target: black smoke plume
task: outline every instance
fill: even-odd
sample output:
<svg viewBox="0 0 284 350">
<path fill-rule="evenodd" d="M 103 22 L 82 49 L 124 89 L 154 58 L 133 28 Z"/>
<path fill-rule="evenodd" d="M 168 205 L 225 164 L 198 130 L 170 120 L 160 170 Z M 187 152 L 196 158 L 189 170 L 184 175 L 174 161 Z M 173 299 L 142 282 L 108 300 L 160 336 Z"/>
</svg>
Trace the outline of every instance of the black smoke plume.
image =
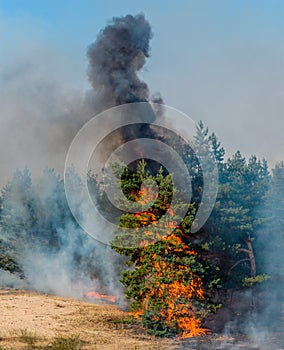
<svg viewBox="0 0 284 350">
<path fill-rule="evenodd" d="M 25 222 L 24 237 L 47 235 L 50 239 L 56 232 L 61 243 L 51 254 L 50 248 L 45 245 L 29 244 L 29 239 L 13 246 L 17 261 L 30 288 L 53 293 L 81 297 L 81 292 L 102 282 L 108 293 L 119 294 L 119 286 L 113 284 L 112 279 L 118 280 L 118 273 L 115 268 L 118 258 L 112 250 L 84 235 L 73 219 L 62 220 L 52 215 L 56 213 L 60 216 L 64 216 L 65 210 L 70 214 L 67 207 L 62 209 L 63 200 L 58 201 L 60 205 L 54 204 L 59 193 L 64 197 L 61 179 L 61 190 L 51 190 L 58 182 L 55 175 L 48 180 L 40 174 L 39 160 L 49 165 L 59 164 L 59 170 L 63 167 L 67 150 L 75 134 L 88 119 L 108 108 L 126 103 L 139 102 L 161 102 L 160 98 L 151 98 L 146 83 L 140 80 L 137 74 L 149 56 L 149 43 L 152 36 L 151 27 L 142 14 L 135 16 L 128 15 L 120 18 L 114 18 L 106 28 L 101 31 L 96 40 L 88 49 L 87 54 L 89 61 L 88 76 L 93 89 L 87 93 L 85 98 L 74 92 L 66 97 L 60 89 L 48 84 L 40 75 L 40 85 L 29 66 L 25 68 L 24 75 L 16 75 L 20 81 L 14 88 L 15 101 L 17 95 L 23 96 L 22 100 L 17 96 L 17 109 L 14 116 L 10 109 L 6 109 L 14 123 L 20 131 L 16 134 L 15 143 L 18 139 L 18 135 L 29 126 L 28 138 L 35 151 L 42 149 L 41 156 L 36 155 L 27 163 L 35 174 L 35 167 L 39 173 L 29 191 L 35 190 L 36 200 L 32 200 L 39 227 L 34 225 L 34 217 L 30 218 L 30 213 L 26 206 L 26 201 L 22 198 L 16 184 L 9 199 L 7 206 L 19 210 L 21 222 Z M 151 129 L 147 123 L 152 123 L 155 117 L 151 105 L 146 103 L 148 111 L 141 110 L 141 124 L 136 128 L 127 128 L 107 138 L 102 144 L 102 153 L 108 157 L 112 145 L 116 148 L 120 139 L 125 143 L 126 136 L 131 139 L 140 135 L 150 135 Z M 105 277 L 92 276 L 84 269 L 79 277 L 75 275 L 74 264 L 89 257 L 94 247 L 95 254 L 92 261 L 98 274 Z M 17 280 L 7 272 L 1 271 L 0 285 L 24 286 L 21 278 Z M 0 239 L 10 240 L 11 236 L 10 231 L 17 223 L 18 217 L 10 216 L 6 226 L 11 228 L 9 232 L 5 227 L 0 227 Z M 14 87 L 15 73 L 6 84 L 5 89 Z M 97 227 L 99 234 L 104 235 L 104 227 Z M 48 229 L 44 227 L 45 223 L 52 232 L 50 238 Z M 45 204 L 41 206 L 35 205 L 41 202 Z M 0 99 L 5 107 L 4 98 Z M 36 184 L 40 182 L 40 190 Z M 21 160 L 19 155 L 16 162 Z M 16 166 L 23 166 L 18 162 Z M 77 244 L 80 239 L 83 243 Z M 53 75 L 49 74 L 47 80 Z"/>
<path fill-rule="evenodd" d="M 144 65 L 149 55 L 150 46 L 149 45 L 152 36 L 151 26 L 142 13 L 135 16 L 129 15 L 123 17 L 113 18 L 109 25 L 104 28 L 99 34 L 96 40 L 88 49 L 87 54 L 89 61 L 88 76 L 91 83 L 96 94 L 97 110 L 103 111 L 110 107 L 117 106 L 122 104 L 140 102 L 152 102 L 163 103 L 161 96 L 150 97 L 147 84 L 138 77 L 138 73 Z M 155 113 L 150 104 L 143 104 L 139 110 L 139 124 L 125 126 L 102 141 L 98 152 L 102 164 L 117 147 L 126 142 L 134 139 L 138 139 L 142 137 L 157 138 L 158 136 L 151 126 L 155 119 Z M 136 149 L 137 159 L 143 158 L 143 150 L 141 146 Z M 125 121 L 130 122 L 132 117 L 131 115 L 124 115 Z"/>
<path fill-rule="evenodd" d="M 105 105 L 117 105 L 134 102 L 144 102 L 149 100 L 149 90 L 146 83 L 140 80 L 136 73 L 144 66 L 147 57 L 149 57 L 149 43 L 152 36 L 151 27 L 142 14 L 136 16 L 128 15 L 124 17 L 114 18 L 110 24 L 104 29 L 99 34 L 96 41 L 89 47 L 87 54 L 90 64 L 88 72 L 89 80 L 95 90 L 99 91 L 101 97 L 100 101 L 107 99 Z"/>
</svg>

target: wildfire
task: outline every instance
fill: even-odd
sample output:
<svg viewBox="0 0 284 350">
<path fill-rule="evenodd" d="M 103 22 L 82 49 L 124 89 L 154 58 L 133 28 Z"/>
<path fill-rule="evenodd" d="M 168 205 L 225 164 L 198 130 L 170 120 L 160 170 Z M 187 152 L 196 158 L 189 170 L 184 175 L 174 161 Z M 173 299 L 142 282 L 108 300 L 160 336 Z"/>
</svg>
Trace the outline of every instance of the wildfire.
<svg viewBox="0 0 284 350">
<path fill-rule="evenodd" d="M 166 325 L 173 328 L 184 338 L 198 336 L 206 334 L 209 330 L 202 328 L 201 320 L 204 315 L 195 306 L 193 300 L 204 300 L 203 284 L 201 278 L 189 271 L 187 266 L 179 255 L 182 251 L 182 257 L 189 257 L 198 254 L 186 244 L 185 234 L 180 226 L 177 226 L 174 218 L 175 214 L 174 211 L 165 206 L 166 210 L 172 219 L 164 223 L 165 234 L 161 235 L 156 229 L 157 219 L 152 209 L 150 209 L 142 213 L 137 213 L 133 214 L 138 221 L 141 227 L 149 226 L 149 230 L 144 232 L 148 239 L 141 241 L 141 246 L 144 250 L 144 255 L 142 254 L 136 267 L 137 269 L 142 268 L 144 259 L 148 259 L 150 254 L 152 267 L 151 277 L 149 277 L 149 289 L 141 294 L 142 298 L 141 309 L 131 313 L 135 317 L 140 318 L 144 313 L 148 311 L 151 304 L 151 300 L 159 300 L 159 311 L 156 317 Z M 166 247 L 156 253 L 150 253 L 149 247 L 150 242 L 148 236 L 153 238 L 153 244 L 158 240 Z M 140 192 L 138 198 L 146 199 L 151 199 L 151 195 Z"/>
</svg>

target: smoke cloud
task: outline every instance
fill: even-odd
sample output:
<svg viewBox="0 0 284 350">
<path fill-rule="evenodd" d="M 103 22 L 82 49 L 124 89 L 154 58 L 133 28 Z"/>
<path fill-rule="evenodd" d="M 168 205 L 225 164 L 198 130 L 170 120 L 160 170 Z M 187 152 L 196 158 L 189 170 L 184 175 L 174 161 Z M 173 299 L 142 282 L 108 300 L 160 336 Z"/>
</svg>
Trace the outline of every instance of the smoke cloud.
<svg viewBox="0 0 284 350">
<path fill-rule="evenodd" d="M 2 161 L 10 171 L 2 179 L 3 183 L 12 178 L 12 172 L 16 167 L 23 168 L 26 164 L 33 175 L 33 180 L 25 173 L 17 172 L 8 185 L 8 198 L 3 202 L 4 208 L 12 207 L 17 213 L 6 225 L 17 226 L 25 221 L 25 227 L 21 233 L 24 239 L 16 244 L 12 252 L 24 272 L 26 286 L 36 290 L 63 295 L 82 297 L 82 292 L 94 287 L 116 295 L 121 294 L 121 288 L 117 277 L 119 273 L 116 268 L 120 257 L 110 249 L 84 234 L 64 207 L 67 203 L 64 197 L 63 182 L 50 169 L 41 174 L 45 166 L 55 167 L 57 173 L 63 173 L 64 162 L 68 148 L 75 134 L 88 119 L 110 107 L 126 103 L 150 100 L 147 84 L 139 79 L 138 73 L 149 56 L 149 43 L 152 36 L 151 27 L 142 14 L 135 16 L 128 15 L 124 17 L 114 18 L 107 27 L 100 32 L 96 40 L 87 50 L 87 56 L 89 61 L 88 76 L 93 89 L 84 93 L 74 89 L 66 89 L 63 84 L 50 73 L 52 67 L 43 67 L 43 56 L 35 53 L 20 66 L 8 65 L 0 73 L 1 84 L 0 93 L 0 100 L 2 107 L 3 126 L 6 134 L 15 141 L 1 139 L 2 148 L 6 148 L 6 153 L 1 155 Z M 135 130 L 118 133 L 109 138 L 100 148 L 103 153 L 127 134 L 136 135 L 147 130 L 140 126 Z M 20 279 L 11 276 L 9 272 L 1 272 L 1 285 L 23 286 Z M 27 195 L 23 196 L 17 182 L 19 180 L 29 195 L 35 217 L 31 216 L 26 202 Z M 61 243 L 54 249 L 50 249 L 50 244 L 38 238 L 42 235 L 47 238 L 48 233 Z M 6 231 L 2 227 L 0 237 L 3 241 L 10 242 L 15 238 L 11 230 Z M 150 122 L 154 120 L 154 114 L 149 106 L 146 121 L 142 110 L 140 122 Z M 97 236 L 104 235 L 104 227 L 97 227 L 98 232 Z M 158 96 L 151 99 L 156 102 L 162 102 Z M 95 274 L 90 273 L 90 267 L 93 263 Z M 30 236 L 37 238 L 32 242 L 28 241 Z M 60 218 L 63 209 L 64 219 Z M 26 182 L 31 184 L 26 188 Z"/>
<path fill-rule="evenodd" d="M 93 107 L 96 113 L 100 112 L 112 107 L 127 103 L 144 102 L 154 102 L 162 104 L 163 100 L 159 94 L 150 97 L 149 89 L 146 83 L 139 78 L 138 74 L 149 56 L 150 46 L 150 41 L 153 35 L 149 23 L 141 13 L 135 16 L 129 15 L 124 17 L 114 18 L 99 34 L 95 42 L 88 47 L 87 56 L 89 60 L 88 75 L 89 80 L 93 88 L 95 95 L 88 99 L 88 105 Z M 141 137 L 155 137 L 155 132 L 148 124 L 153 122 L 156 117 L 149 103 L 142 107 L 138 115 L 142 125 L 128 125 L 109 136 L 99 146 L 95 155 L 95 160 L 101 159 L 99 168 L 94 163 L 94 167 L 101 169 L 109 155 L 120 145 L 128 141 Z M 133 116 L 128 113 L 122 116 L 118 116 L 131 123 Z M 137 151 L 137 158 L 143 154 L 142 146 Z M 110 131 L 116 128 L 110 125 Z"/>
<path fill-rule="evenodd" d="M 140 80 L 136 73 L 144 66 L 147 57 L 149 57 L 149 42 L 152 37 L 151 27 L 142 14 L 135 16 L 128 15 L 120 18 L 114 18 L 110 24 L 100 32 L 97 39 L 89 48 L 87 54 L 90 64 L 88 71 L 89 80 L 94 88 L 99 94 L 99 100 L 103 105 L 103 107 L 118 105 L 126 103 L 143 101 L 144 102 L 149 101 L 149 90 L 146 83 Z"/>
</svg>

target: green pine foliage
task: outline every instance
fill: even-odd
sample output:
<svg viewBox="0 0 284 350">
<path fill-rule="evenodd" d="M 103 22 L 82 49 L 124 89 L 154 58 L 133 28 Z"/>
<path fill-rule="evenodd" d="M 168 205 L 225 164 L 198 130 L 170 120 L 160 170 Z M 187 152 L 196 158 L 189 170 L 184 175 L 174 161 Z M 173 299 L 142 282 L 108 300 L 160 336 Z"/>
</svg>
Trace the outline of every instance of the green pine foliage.
<svg viewBox="0 0 284 350">
<path fill-rule="evenodd" d="M 146 163 L 143 161 L 138 164 L 136 173 L 126 169 L 121 181 L 121 187 L 128 200 L 125 205 L 126 211 L 130 201 L 134 202 L 134 207 L 143 196 L 140 185 L 147 182 L 156 183 L 159 190 L 159 195 L 152 205 L 138 214 L 126 213 L 120 217 L 120 223 L 122 230 L 118 230 L 117 234 L 112 242 L 112 247 L 119 253 L 128 257 L 127 264 L 133 268 L 123 272 L 121 281 L 126 288 L 126 296 L 131 301 L 130 308 L 134 315 L 140 318 L 143 325 L 147 328 L 149 333 L 161 336 L 170 336 L 176 334 L 187 336 L 201 335 L 207 331 L 201 327 L 202 320 L 208 313 L 213 303 L 210 303 L 209 292 L 213 293 L 218 286 L 219 281 L 211 279 L 209 270 L 213 270 L 217 268 L 206 261 L 206 250 L 198 243 L 194 241 L 190 228 L 194 218 L 194 207 L 188 203 L 178 202 L 176 207 L 170 209 L 170 218 L 164 219 L 164 214 L 168 211 L 174 189 L 172 185 L 171 175 L 163 175 L 162 169 L 155 175 L 151 175 L 147 170 Z M 188 210 L 185 218 L 179 218 L 176 212 L 182 206 L 187 206 Z M 123 228 L 132 228 L 131 232 L 124 232 Z M 146 228 L 143 232 L 140 228 Z"/>
</svg>

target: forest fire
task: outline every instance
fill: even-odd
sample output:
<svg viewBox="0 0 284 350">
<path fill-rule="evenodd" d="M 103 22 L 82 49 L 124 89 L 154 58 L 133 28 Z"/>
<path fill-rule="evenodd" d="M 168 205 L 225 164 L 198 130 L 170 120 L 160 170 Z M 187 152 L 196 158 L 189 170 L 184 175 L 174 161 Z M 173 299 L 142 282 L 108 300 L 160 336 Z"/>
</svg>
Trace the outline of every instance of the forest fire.
<svg viewBox="0 0 284 350">
<path fill-rule="evenodd" d="M 149 230 L 145 230 L 146 240 L 141 241 L 140 246 L 143 251 L 137 263 L 136 268 L 141 269 L 145 266 L 145 262 L 150 258 L 151 262 L 151 281 L 148 282 L 148 288 L 146 292 L 141 292 L 141 304 L 139 309 L 131 313 L 134 317 L 139 318 L 144 314 L 149 312 L 154 300 L 158 300 L 158 310 L 153 318 L 157 321 L 163 322 L 166 327 L 172 327 L 181 338 L 186 338 L 198 336 L 210 333 L 207 329 L 203 328 L 201 324 L 203 313 L 199 308 L 195 306 L 194 300 L 204 301 L 203 284 L 201 278 L 190 270 L 185 260 L 198 254 L 187 244 L 188 237 L 180 226 L 176 223 L 174 210 L 169 208 L 169 204 L 165 203 L 159 208 L 164 207 L 171 219 L 164 222 L 163 232 L 156 227 L 158 220 L 155 210 L 151 208 L 141 213 L 136 213 L 132 214 L 138 222 L 141 227 L 149 226 Z M 152 191 L 142 186 L 142 189 L 137 192 L 137 196 L 132 192 L 132 198 L 145 204 L 154 199 L 154 196 Z M 159 247 L 157 251 L 153 253 L 155 245 Z"/>
<path fill-rule="evenodd" d="M 125 294 L 132 302 L 132 315 L 141 319 L 146 328 L 155 330 L 155 334 L 166 335 L 177 335 L 184 338 L 203 335 L 207 333 L 207 329 L 202 327 L 202 320 L 205 315 L 205 295 L 203 281 L 199 273 L 203 267 L 197 252 L 193 246 L 189 234 L 193 216 L 189 215 L 186 224 L 179 226 L 180 219 L 178 214 L 180 207 L 189 203 L 178 203 L 179 208 L 171 206 L 173 196 L 176 191 L 173 187 L 173 180 L 170 175 L 165 175 L 160 169 L 161 162 L 153 162 L 154 158 L 149 157 L 146 164 L 143 147 L 143 143 L 139 143 L 132 151 L 136 156 L 136 161 L 131 164 L 123 179 L 121 188 L 131 201 L 139 203 L 144 209 L 134 213 L 127 210 L 127 203 L 125 213 L 120 218 L 121 227 L 133 228 L 134 235 L 118 235 L 112 240 L 111 245 L 118 253 L 130 257 L 129 266 L 133 263 L 134 270 L 122 272 L 122 282 L 127 289 Z M 141 14 L 135 17 L 129 16 L 115 19 L 113 23 L 101 32 L 97 40 L 88 50 L 88 57 L 90 61 L 89 78 L 94 87 L 104 86 L 103 90 L 111 95 L 113 105 L 137 102 L 163 102 L 161 98 L 151 98 L 147 85 L 138 78 L 137 72 L 144 65 L 149 49 L 149 41 L 152 35 L 150 25 Z M 156 112 L 149 103 L 146 108 L 139 109 L 140 124 L 134 126 L 131 124 L 121 130 L 121 135 L 124 142 L 141 138 L 158 139 L 162 136 L 155 129 L 150 126 L 156 119 Z M 98 299 L 109 300 L 109 296 L 95 292 L 87 292 L 87 297 Z M 144 185 L 143 179 L 157 184 L 156 189 Z M 125 248 L 125 241 L 130 242 L 130 247 Z M 159 193 L 157 197 L 156 191 L 158 187 Z M 108 95 L 106 100 L 111 101 Z"/>
<path fill-rule="evenodd" d="M 195 127 L 193 121 L 187 123 L 186 114 L 164 104 L 161 97 L 152 93 L 139 74 L 149 56 L 152 33 L 151 26 L 142 14 L 113 18 L 88 48 L 88 79 L 94 89 L 82 94 L 72 89 L 70 96 L 40 80 L 38 95 L 34 95 L 33 77 L 29 74 L 31 65 L 4 67 L 0 75 L 14 95 L 31 97 L 30 106 L 21 105 L 28 99 L 12 99 L 10 108 L 5 93 L 3 121 L 14 130 L 18 120 L 35 136 L 48 135 L 46 146 L 36 142 L 37 149 L 50 160 L 60 155 L 54 164 L 40 164 L 46 167 L 40 175 L 36 169 L 39 162 L 30 160 L 31 169 L 16 170 L 0 191 L 0 288 L 28 289 L 49 294 L 54 305 L 53 295 L 61 295 L 99 304 L 113 310 L 127 307 L 149 334 L 164 337 L 173 337 L 186 346 L 178 349 L 283 349 L 284 309 L 284 162 L 273 165 L 274 154 L 268 160 L 243 156 L 239 150 L 228 155 L 216 135 L 200 122 Z M 15 153 L 17 137 L 10 137 L 7 132 L 7 158 Z M 0 316 L 8 323 L 6 319 L 11 310 L 18 310 L 12 302 L 17 302 L 17 297 L 9 297 L 9 303 Z M 49 310 L 33 320 L 40 323 L 49 314 Z M 73 332 L 73 312 L 63 312 L 65 323 L 70 314 Z M 39 125 L 50 128 L 50 134 L 39 132 Z M 28 84 L 22 83 L 17 87 L 17 77 L 28 79 Z M 19 161 L 17 168 L 24 164 L 22 157 L 9 157 Z M 119 175 L 112 181 L 108 167 Z M 83 322 L 93 327 L 95 315 L 90 315 L 91 322 Z M 120 322 L 116 335 L 124 332 Z M 53 99 L 57 108 L 47 108 Z M 52 93 L 51 100 L 45 98 L 45 92 Z M 32 305 L 31 310 L 40 310 L 37 303 Z M 184 115 L 183 124 L 179 123 L 179 114 Z M 64 300 L 56 309 L 63 311 Z M 31 93 L 26 93 L 26 86 L 32 86 Z M 216 186 L 210 186 L 216 174 Z M 237 345 L 242 336 L 245 345 Z M 29 128 L 29 122 L 36 122 L 35 127 Z M 24 296 L 21 306 L 26 306 L 26 296 Z M 32 136 L 26 140 L 30 148 Z M 81 304 L 90 309 L 96 306 Z M 38 108 L 34 108 L 34 102 L 39 102 Z M 136 321 L 133 330 L 137 335 Z M 120 161 L 117 166 L 110 161 Z M 35 63 L 42 62 L 35 56 Z M 64 178 L 60 172 L 64 166 Z M 120 187 L 117 192 L 117 179 Z M 92 154 L 87 151 L 93 147 Z"/>
</svg>

